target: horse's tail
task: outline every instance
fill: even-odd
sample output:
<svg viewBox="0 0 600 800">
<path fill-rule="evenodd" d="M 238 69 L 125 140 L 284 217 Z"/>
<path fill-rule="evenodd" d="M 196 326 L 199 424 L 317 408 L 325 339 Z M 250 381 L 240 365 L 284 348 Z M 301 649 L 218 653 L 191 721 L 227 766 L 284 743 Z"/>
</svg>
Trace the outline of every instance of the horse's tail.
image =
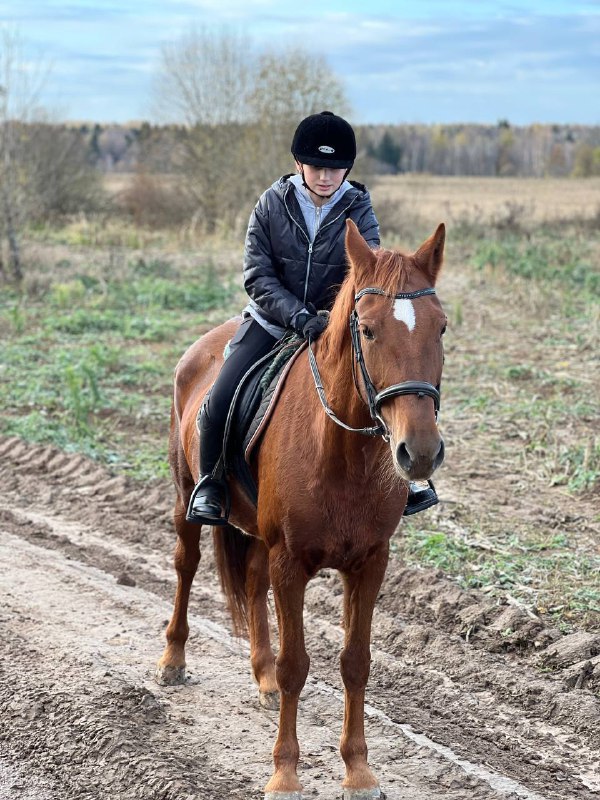
<svg viewBox="0 0 600 800">
<path fill-rule="evenodd" d="M 243 636 L 248 631 L 248 603 L 246 590 L 247 556 L 249 550 L 253 543 L 253 538 L 245 534 L 231 524 L 213 528 L 213 536 L 215 560 L 223 592 L 227 599 L 228 606 L 232 619 L 234 631 L 237 636 Z"/>
</svg>

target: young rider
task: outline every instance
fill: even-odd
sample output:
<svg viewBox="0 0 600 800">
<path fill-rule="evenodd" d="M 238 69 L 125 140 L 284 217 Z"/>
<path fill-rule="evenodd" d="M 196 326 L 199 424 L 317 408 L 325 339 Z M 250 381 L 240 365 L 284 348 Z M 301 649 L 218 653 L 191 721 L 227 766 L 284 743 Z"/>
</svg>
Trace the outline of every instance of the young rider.
<svg viewBox="0 0 600 800">
<path fill-rule="evenodd" d="M 306 117 L 299 125 L 293 137 L 291 151 L 295 159 L 297 174 L 283 176 L 261 196 L 250 218 L 244 252 L 244 285 L 251 299 L 243 313 L 243 321 L 230 343 L 229 353 L 200 413 L 200 477 L 189 503 L 187 521 L 212 525 L 225 524 L 224 488 L 218 472 L 226 420 L 232 399 L 241 377 L 291 329 L 306 338 L 316 340 L 326 326 L 326 318 L 317 314 L 317 309 L 330 309 L 346 273 L 345 240 L 346 218 L 352 218 L 370 247 L 379 247 L 379 229 L 368 191 L 362 184 L 346 180 L 356 158 L 356 143 L 353 129 L 347 121 L 328 111 Z M 414 513 L 435 504 L 438 498 L 431 488 L 414 491 L 412 485 L 407 511 Z"/>
</svg>

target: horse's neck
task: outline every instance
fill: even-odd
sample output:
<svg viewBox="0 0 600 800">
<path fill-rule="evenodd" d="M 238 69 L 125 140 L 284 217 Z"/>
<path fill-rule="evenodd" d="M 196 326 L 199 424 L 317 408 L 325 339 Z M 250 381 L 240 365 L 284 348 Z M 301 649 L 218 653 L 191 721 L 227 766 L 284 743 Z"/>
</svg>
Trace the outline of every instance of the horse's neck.
<svg viewBox="0 0 600 800">
<path fill-rule="evenodd" d="M 352 371 L 353 352 L 349 340 L 341 356 L 329 354 L 327 358 L 320 358 L 317 350 L 317 359 L 322 365 L 322 377 L 328 403 L 338 418 L 353 428 L 367 428 L 376 424 L 371 417 L 365 402 L 360 396 L 354 382 Z M 331 420 L 326 414 L 318 401 L 321 418 L 321 439 L 323 457 L 331 459 L 335 469 L 340 469 L 343 464 L 352 471 L 358 468 L 369 471 L 376 469 L 386 457 L 389 447 L 381 437 L 371 437 L 355 432 L 348 431 Z"/>
</svg>

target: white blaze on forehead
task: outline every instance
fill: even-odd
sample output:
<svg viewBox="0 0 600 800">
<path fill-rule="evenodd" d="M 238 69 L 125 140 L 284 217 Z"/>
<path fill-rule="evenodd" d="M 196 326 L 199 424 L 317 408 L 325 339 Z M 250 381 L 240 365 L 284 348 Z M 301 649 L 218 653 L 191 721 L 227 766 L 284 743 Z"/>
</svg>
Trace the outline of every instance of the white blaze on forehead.
<svg viewBox="0 0 600 800">
<path fill-rule="evenodd" d="M 398 320 L 404 322 L 411 333 L 415 327 L 416 321 L 414 306 L 410 299 L 401 298 L 403 299 L 396 299 L 394 303 L 394 317 Z"/>
</svg>

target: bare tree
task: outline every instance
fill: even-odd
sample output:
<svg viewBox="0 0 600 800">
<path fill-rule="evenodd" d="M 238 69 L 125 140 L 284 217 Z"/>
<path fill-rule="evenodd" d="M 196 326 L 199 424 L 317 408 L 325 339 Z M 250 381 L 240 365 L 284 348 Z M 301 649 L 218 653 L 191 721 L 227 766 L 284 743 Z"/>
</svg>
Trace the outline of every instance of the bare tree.
<svg viewBox="0 0 600 800">
<path fill-rule="evenodd" d="M 93 211 L 100 207 L 103 201 L 102 176 L 89 162 L 89 153 L 87 142 L 77 129 L 48 122 L 37 122 L 27 125 L 27 136 L 21 149 L 21 159 L 26 166 L 25 173 L 28 219 L 34 222 L 59 219 L 74 213 Z"/>
<path fill-rule="evenodd" d="M 183 39 L 163 49 L 161 67 L 155 86 L 154 101 L 155 115 L 164 121 L 185 123 L 187 132 L 180 142 L 178 168 L 181 191 L 188 199 L 190 214 L 204 229 L 213 230 L 221 224 L 229 227 L 247 218 L 250 207 L 267 184 L 290 165 L 289 145 L 294 127 L 304 115 L 330 108 L 338 113 L 346 113 L 347 105 L 342 86 L 323 59 L 299 49 L 279 54 L 273 51 L 256 53 L 247 37 L 224 29 L 218 31 L 202 28 L 185 35 Z"/>
<path fill-rule="evenodd" d="M 23 222 L 27 214 L 27 195 L 21 171 L 21 160 L 20 156 L 25 138 L 25 127 L 36 112 L 39 94 L 47 71 L 41 62 L 31 63 L 24 56 L 22 43 L 17 33 L 4 29 L 0 33 L 0 232 L 7 241 L 11 268 L 14 279 L 18 281 L 22 280 L 22 266 L 20 246 L 20 234 Z"/>
<path fill-rule="evenodd" d="M 22 234 L 27 223 L 52 218 L 97 206 L 101 196 L 100 177 L 88 162 L 85 141 L 77 130 L 56 123 L 40 105 L 39 98 L 49 72 L 49 66 L 42 58 L 27 59 L 22 41 L 17 33 L 1 30 L 0 35 L 0 272 L 1 267 L 2 241 L 7 242 L 11 274 L 14 280 L 21 281 L 23 276 L 23 262 L 21 248 Z"/>
<path fill-rule="evenodd" d="M 252 142 L 255 155 L 254 165 L 256 174 L 255 182 L 260 185 L 289 168 L 290 160 L 290 146 L 294 131 L 300 120 L 310 114 L 329 109 L 342 116 L 348 115 L 350 110 L 342 83 L 332 70 L 323 56 L 313 54 L 301 48 L 283 51 L 268 51 L 258 56 L 254 72 L 252 89 L 249 98 L 249 115 L 254 129 Z"/>
<path fill-rule="evenodd" d="M 224 29 L 217 31 L 202 27 L 191 30 L 175 42 L 164 46 L 162 50 L 161 67 L 156 79 L 153 103 L 155 114 L 159 119 L 186 123 L 189 127 L 202 126 L 218 126 L 244 122 L 247 118 L 247 101 L 254 59 L 248 38 L 243 35 Z"/>
</svg>

